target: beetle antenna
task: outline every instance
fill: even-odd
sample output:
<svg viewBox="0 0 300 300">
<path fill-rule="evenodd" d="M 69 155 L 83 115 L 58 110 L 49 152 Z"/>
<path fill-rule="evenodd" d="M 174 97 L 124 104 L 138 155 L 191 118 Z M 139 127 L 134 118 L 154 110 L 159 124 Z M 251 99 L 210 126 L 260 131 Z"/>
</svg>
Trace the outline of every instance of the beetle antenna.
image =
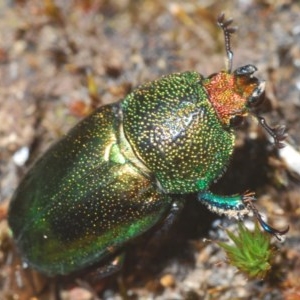
<svg viewBox="0 0 300 300">
<path fill-rule="evenodd" d="M 273 136 L 275 146 L 279 149 L 283 148 L 286 145 L 282 142 L 287 138 L 287 134 L 285 131 L 285 127 L 284 125 L 275 127 L 276 128 L 271 128 L 266 122 L 264 118 L 258 115 L 255 115 L 259 123 L 268 133 L 272 138 Z"/>
<path fill-rule="evenodd" d="M 237 27 L 230 27 L 233 21 L 233 19 L 230 19 L 226 20 L 225 18 L 225 14 L 223 13 L 221 13 L 218 18 L 217 21 L 218 26 L 223 30 L 224 35 L 225 47 L 227 58 L 227 72 L 229 73 L 233 72 L 232 71 L 233 53 L 231 49 L 231 42 L 230 38 L 231 34 L 235 33 L 237 29 Z"/>
</svg>

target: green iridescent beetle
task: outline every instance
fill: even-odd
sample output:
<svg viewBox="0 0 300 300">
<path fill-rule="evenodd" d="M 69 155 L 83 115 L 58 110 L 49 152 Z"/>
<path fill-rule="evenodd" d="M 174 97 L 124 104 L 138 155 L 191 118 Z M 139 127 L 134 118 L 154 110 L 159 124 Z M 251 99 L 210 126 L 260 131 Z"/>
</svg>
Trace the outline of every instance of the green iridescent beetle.
<svg viewBox="0 0 300 300">
<path fill-rule="evenodd" d="M 218 20 L 219 26 L 223 29 L 228 60 L 228 69 L 212 75 L 206 78 L 196 72 L 187 72 L 168 75 L 139 87 L 124 98 L 121 102 L 101 107 L 75 127 L 64 137 L 49 149 L 35 164 L 22 181 L 11 201 L 9 212 L 9 223 L 17 245 L 24 259 L 29 265 L 50 276 L 71 273 L 101 262 L 121 249 L 129 241 L 146 232 L 155 225 L 176 212 L 177 203 L 172 194 L 198 193 L 198 198 L 212 210 L 218 213 L 238 217 L 253 213 L 265 230 L 277 236 L 287 232 L 276 230 L 265 223 L 252 203 L 255 198 L 253 193 L 231 196 L 220 196 L 212 194 L 208 189 L 212 182 L 221 176 L 229 162 L 234 148 L 234 128 L 263 100 L 264 84 L 252 75 L 257 69 L 252 65 L 243 66 L 232 72 L 232 53 L 230 47 L 230 34 L 234 32 L 234 28 L 230 27 L 232 20 L 226 20 L 222 14 Z M 259 122 L 273 137 L 277 146 L 281 147 L 285 137 L 284 128 L 271 129 L 262 117 L 255 115 Z"/>
</svg>

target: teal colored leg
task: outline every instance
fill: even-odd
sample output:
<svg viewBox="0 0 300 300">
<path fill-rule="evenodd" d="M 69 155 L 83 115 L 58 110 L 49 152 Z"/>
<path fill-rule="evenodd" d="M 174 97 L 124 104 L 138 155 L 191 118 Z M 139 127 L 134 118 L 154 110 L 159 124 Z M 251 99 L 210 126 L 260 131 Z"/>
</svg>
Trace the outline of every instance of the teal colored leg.
<svg viewBox="0 0 300 300">
<path fill-rule="evenodd" d="M 207 191 L 198 193 L 198 199 L 212 211 L 219 214 L 223 214 L 229 217 L 233 217 L 238 218 L 249 214 L 251 211 L 245 203 L 244 200 L 245 195 L 239 195 L 225 196 L 217 195 Z"/>
<path fill-rule="evenodd" d="M 224 196 L 216 195 L 207 191 L 198 193 L 198 199 L 212 211 L 219 214 L 223 214 L 228 217 L 240 218 L 246 215 L 250 214 L 254 216 L 260 224 L 265 231 L 275 236 L 279 240 L 281 240 L 281 236 L 287 233 L 289 229 L 289 225 L 285 230 L 278 230 L 272 227 L 265 222 L 262 218 L 259 212 L 252 202 L 256 200 L 255 194 L 251 192 L 247 192 L 242 195 Z"/>
</svg>

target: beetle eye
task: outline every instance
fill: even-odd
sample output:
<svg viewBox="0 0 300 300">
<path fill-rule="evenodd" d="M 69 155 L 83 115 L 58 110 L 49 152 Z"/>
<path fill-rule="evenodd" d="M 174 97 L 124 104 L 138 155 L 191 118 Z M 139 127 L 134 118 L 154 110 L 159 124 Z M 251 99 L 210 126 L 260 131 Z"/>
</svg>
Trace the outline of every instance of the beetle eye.
<svg viewBox="0 0 300 300">
<path fill-rule="evenodd" d="M 257 88 L 256 88 L 252 94 L 248 99 L 247 103 L 250 108 L 251 106 L 251 108 L 259 106 L 264 100 L 265 98 L 265 82 L 261 82 Z"/>
<path fill-rule="evenodd" d="M 230 120 L 230 127 L 231 127 L 235 128 L 240 126 L 242 125 L 244 121 L 244 117 L 240 115 L 234 115 Z"/>
<path fill-rule="evenodd" d="M 250 108 L 251 106 L 251 108 L 259 106 L 264 100 L 265 98 L 265 94 L 264 92 L 259 96 L 258 97 L 252 96 L 250 97 L 247 102 Z"/>
</svg>

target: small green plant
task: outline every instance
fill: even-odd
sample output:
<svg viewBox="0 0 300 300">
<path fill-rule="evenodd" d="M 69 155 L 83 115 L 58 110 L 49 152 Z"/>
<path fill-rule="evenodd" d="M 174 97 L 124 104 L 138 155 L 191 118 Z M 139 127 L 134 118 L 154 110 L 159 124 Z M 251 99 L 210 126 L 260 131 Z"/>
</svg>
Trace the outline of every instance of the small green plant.
<svg viewBox="0 0 300 300">
<path fill-rule="evenodd" d="M 262 232 L 259 228 L 258 222 L 257 224 L 256 222 L 254 231 L 252 231 L 247 228 L 240 222 L 238 227 L 238 231 L 237 236 L 228 230 L 226 230 L 229 237 L 234 243 L 234 245 L 230 245 L 224 242 L 218 242 L 219 246 L 220 246 L 225 250 L 230 264 L 238 268 L 238 270 L 246 275 L 251 278 L 256 278 L 263 279 L 271 268 L 271 262 L 275 252 L 275 248 L 271 246 L 270 237 L 266 232 Z"/>
</svg>

